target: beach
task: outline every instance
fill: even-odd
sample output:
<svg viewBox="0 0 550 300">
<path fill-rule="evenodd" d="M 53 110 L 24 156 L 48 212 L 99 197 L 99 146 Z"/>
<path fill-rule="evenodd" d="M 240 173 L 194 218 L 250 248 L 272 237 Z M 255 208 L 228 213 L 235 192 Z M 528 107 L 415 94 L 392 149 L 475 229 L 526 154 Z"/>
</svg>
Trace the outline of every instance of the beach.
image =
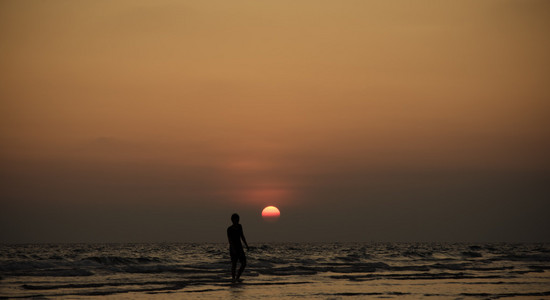
<svg viewBox="0 0 550 300">
<path fill-rule="evenodd" d="M 95 298 L 120 299 L 182 298 L 189 299 L 229 298 L 238 299 L 287 299 L 302 298 L 317 299 L 388 298 L 415 299 L 419 298 L 450 299 L 550 298 L 550 244 L 509 244 L 505 243 L 483 244 L 457 243 L 268 243 L 253 245 L 247 253 L 248 265 L 243 275 L 244 282 L 237 284 L 231 284 L 229 253 L 225 243 L 152 243 L 148 244 L 33 244 L 0 246 L 0 298 L 91 299 Z"/>
</svg>

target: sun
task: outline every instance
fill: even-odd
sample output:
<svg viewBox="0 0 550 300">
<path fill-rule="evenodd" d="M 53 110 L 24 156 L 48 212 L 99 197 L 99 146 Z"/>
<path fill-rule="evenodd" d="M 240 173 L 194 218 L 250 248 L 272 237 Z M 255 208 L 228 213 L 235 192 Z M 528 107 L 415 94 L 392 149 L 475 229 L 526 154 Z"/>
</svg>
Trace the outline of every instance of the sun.
<svg viewBox="0 0 550 300">
<path fill-rule="evenodd" d="M 274 206 L 266 206 L 262 211 L 262 216 L 264 219 L 265 220 L 269 221 L 273 221 L 277 220 L 280 216 L 280 212 L 278 208 Z"/>
</svg>

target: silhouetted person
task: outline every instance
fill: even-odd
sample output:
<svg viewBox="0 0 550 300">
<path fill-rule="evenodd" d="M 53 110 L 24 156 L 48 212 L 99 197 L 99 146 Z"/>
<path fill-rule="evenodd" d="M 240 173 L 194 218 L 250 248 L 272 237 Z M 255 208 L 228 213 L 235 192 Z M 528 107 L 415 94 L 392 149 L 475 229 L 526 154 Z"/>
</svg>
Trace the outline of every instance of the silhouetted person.
<svg viewBox="0 0 550 300">
<path fill-rule="evenodd" d="M 241 281 L 240 277 L 244 270 L 246 266 L 246 258 L 244 250 L 241 243 L 241 238 L 248 250 L 248 245 L 245 238 L 241 224 L 239 224 L 239 215 L 235 213 L 231 216 L 231 220 L 233 224 L 227 229 L 227 233 L 228 239 L 230 246 L 230 253 L 232 266 L 231 269 L 232 277 L 232 281 L 235 282 Z M 239 260 L 241 265 L 237 274 L 236 273 L 236 265 Z"/>
</svg>

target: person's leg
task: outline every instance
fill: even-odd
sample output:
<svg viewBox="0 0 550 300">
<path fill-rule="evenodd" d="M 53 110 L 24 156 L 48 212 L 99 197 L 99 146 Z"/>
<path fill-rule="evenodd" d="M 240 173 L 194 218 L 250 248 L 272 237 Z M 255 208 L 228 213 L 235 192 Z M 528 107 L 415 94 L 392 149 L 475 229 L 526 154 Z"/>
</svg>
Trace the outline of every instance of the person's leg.
<svg viewBox="0 0 550 300">
<path fill-rule="evenodd" d="M 246 266 L 246 257 L 243 255 L 241 258 L 241 263 L 238 273 L 236 277 L 236 280 L 239 280 Z"/>
<path fill-rule="evenodd" d="M 238 256 L 232 248 L 230 246 L 230 250 L 231 268 L 232 281 L 235 281 L 236 277 L 236 269 L 238 258 Z"/>
<path fill-rule="evenodd" d="M 236 279 L 236 269 L 237 261 L 236 259 L 232 259 L 231 266 L 231 270 L 232 280 L 235 281 Z"/>
</svg>

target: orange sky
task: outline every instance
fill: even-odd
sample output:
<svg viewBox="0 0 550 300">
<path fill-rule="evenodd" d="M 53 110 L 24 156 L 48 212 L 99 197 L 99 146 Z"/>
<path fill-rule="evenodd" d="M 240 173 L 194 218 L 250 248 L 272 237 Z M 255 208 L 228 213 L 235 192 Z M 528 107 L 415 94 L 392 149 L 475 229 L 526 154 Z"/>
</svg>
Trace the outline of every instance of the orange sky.
<svg viewBox="0 0 550 300">
<path fill-rule="evenodd" d="M 26 210 L 16 203 L 83 203 L 108 203 L 170 206 L 177 204 L 203 212 L 203 203 L 226 205 L 235 210 L 260 209 L 272 203 L 295 210 L 319 203 L 328 207 L 338 199 L 353 211 L 389 197 L 385 189 L 374 191 L 366 186 L 401 188 L 415 183 L 401 204 L 449 193 L 448 182 L 461 187 L 468 199 L 479 190 L 476 175 L 496 184 L 490 198 L 503 192 L 497 187 L 519 178 L 532 178 L 527 187 L 518 187 L 518 195 L 525 189 L 537 199 L 547 198 L 548 190 L 536 184 L 548 179 L 550 144 L 550 56 L 550 3 L 543 1 L 69 1 L 1 1 L 0 6 L 0 137 L 5 191 L 1 201 L 16 212 Z M 525 214 L 549 207 L 544 200 L 536 200 Z M 32 229 L 2 236 L 14 241 L 18 233 L 32 240 Z M 338 191 L 333 198 L 322 189 Z M 448 176 L 446 184 L 433 180 Z"/>
</svg>

